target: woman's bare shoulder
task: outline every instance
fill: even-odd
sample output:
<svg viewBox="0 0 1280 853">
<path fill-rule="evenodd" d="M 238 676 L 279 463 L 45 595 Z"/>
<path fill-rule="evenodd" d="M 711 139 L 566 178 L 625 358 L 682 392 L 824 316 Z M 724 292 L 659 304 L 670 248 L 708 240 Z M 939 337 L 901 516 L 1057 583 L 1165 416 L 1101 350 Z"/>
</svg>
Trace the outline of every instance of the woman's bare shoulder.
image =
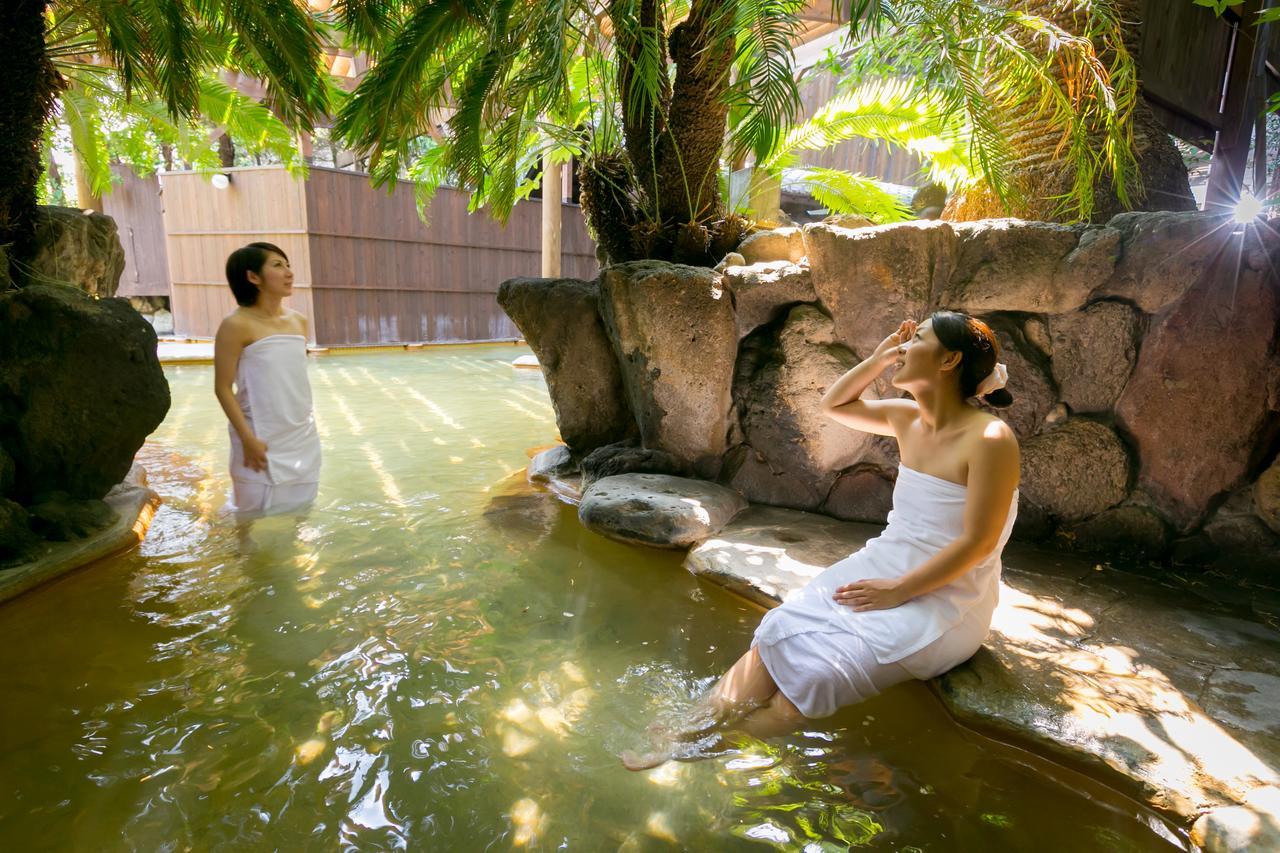
<svg viewBox="0 0 1280 853">
<path fill-rule="evenodd" d="M 220 323 L 217 332 L 218 337 L 230 336 L 241 337 L 251 332 L 253 322 L 238 307 L 224 317 Z"/>
<path fill-rule="evenodd" d="M 1015 432 L 1003 419 L 986 412 L 980 412 L 976 417 L 966 436 L 972 457 L 980 457 L 988 459 L 1001 459 L 1017 461 L 1020 455 L 1019 443 Z"/>
</svg>

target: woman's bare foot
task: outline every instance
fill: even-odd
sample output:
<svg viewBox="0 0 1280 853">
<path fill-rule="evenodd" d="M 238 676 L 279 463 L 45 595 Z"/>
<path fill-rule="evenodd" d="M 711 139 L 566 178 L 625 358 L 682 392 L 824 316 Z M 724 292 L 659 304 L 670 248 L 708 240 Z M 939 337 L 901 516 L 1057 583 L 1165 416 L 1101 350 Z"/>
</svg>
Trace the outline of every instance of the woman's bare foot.
<svg viewBox="0 0 1280 853">
<path fill-rule="evenodd" d="M 621 753 L 619 757 L 624 767 L 631 771 L 642 771 L 655 768 L 674 758 L 673 752 L 669 749 L 659 749 L 649 752 L 642 752 L 638 750 L 629 750 Z"/>
</svg>

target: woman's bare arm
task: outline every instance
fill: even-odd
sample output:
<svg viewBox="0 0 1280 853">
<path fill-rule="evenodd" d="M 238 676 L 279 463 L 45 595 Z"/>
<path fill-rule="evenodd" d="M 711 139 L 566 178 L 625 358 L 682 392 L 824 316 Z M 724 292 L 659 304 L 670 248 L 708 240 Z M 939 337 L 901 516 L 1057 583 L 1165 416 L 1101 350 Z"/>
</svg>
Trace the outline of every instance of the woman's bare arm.
<svg viewBox="0 0 1280 853">
<path fill-rule="evenodd" d="M 251 469 L 259 471 L 266 469 L 266 456 L 267 446 L 256 437 L 235 396 L 233 387 L 240 357 L 245 345 L 245 333 L 238 323 L 229 317 L 221 323 L 215 337 L 214 364 L 214 386 L 215 395 L 232 426 L 240 437 L 245 453 L 245 465 Z"/>
<path fill-rule="evenodd" d="M 960 536 L 910 572 L 898 579 L 864 579 L 837 588 L 834 599 L 859 611 L 891 608 L 950 583 L 970 570 L 995 549 L 999 542 L 1019 478 L 1020 460 L 1017 439 L 1006 423 L 996 420 L 986 426 L 969 462 L 968 485 L 964 516 L 964 529 Z"/>
<path fill-rule="evenodd" d="M 896 357 L 897 348 L 914 334 L 916 325 L 915 321 L 905 320 L 898 330 L 882 341 L 873 354 L 845 374 L 827 390 L 820 403 L 821 412 L 842 425 L 865 432 L 882 435 L 896 435 L 895 421 L 913 415 L 918 411 L 916 402 L 907 399 L 861 400 L 860 396 Z"/>
</svg>

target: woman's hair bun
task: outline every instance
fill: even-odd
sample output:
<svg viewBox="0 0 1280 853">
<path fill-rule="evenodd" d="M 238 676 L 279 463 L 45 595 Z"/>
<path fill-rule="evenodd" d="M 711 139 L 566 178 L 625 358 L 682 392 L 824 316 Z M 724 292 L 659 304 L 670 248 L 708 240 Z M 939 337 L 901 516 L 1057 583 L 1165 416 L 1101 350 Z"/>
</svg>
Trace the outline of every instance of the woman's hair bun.
<svg viewBox="0 0 1280 853">
<path fill-rule="evenodd" d="M 1006 408 L 1012 405 L 1013 401 L 1012 395 L 1006 390 L 1002 388 L 990 393 L 981 398 L 984 403 L 995 408 Z"/>
</svg>

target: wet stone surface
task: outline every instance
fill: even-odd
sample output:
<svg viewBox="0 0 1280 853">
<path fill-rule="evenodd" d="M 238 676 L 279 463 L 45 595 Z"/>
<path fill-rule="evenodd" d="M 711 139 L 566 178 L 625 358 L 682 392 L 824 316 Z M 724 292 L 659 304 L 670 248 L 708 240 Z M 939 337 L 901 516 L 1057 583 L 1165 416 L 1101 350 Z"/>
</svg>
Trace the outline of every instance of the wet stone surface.
<svg viewBox="0 0 1280 853">
<path fill-rule="evenodd" d="M 1255 790 L 1277 783 L 1280 764 L 1280 632 L 1259 617 L 1276 596 L 1270 591 L 1233 592 L 1205 578 L 1181 579 L 1160 569 L 1148 577 L 1071 556 L 1014 545 L 1006 549 L 1001 600 L 987 644 L 972 660 L 935 680 L 934 687 L 952 714 L 965 723 L 1085 771 L 1156 808 L 1187 827 L 1210 810 L 1238 806 Z M 849 524 L 802 512 L 753 507 L 688 554 L 686 568 L 770 607 L 877 533 L 877 526 Z M 1253 612 L 1240 605 L 1248 598 Z"/>
</svg>

